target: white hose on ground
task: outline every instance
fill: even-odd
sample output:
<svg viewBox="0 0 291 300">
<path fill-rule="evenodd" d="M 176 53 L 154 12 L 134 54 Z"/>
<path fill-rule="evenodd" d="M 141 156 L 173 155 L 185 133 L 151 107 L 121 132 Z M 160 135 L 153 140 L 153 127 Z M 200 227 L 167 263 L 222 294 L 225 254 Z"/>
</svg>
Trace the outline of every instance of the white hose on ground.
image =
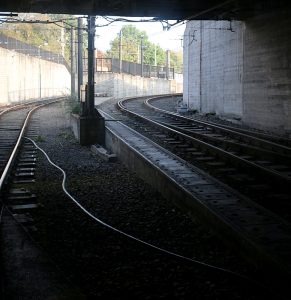
<svg viewBox="0 0 291 300">
<path fill-rule="evenodd" d="M 45 151 L 36 144 L 32 139 L 26 137 L 24 138 L 28 140 L 33 143 L 35 147 L 43 153 L 51 165 L 52 165 L 63 173 L 62 188 L 66 195 L 86 214 L 91 218 L 102 225 L 120 234 L 138 242 L 145 245 L 172 256 L 194 263 L 198 265 L 227 273 L 243 279 L 251 283 L 259 286 L 270 291 L 270 292 L 274 293 L 274 292 L 262 284 L 248 277 L 233 271 L 212 265 L 178 254 L 159 247 L 137 238 L 110 225 L 104 222 L 96 217 L 85 208 L 67 191 L 66 186 L 66 175 L 65 171 L 53 162 L 51 160 Z"/>
</svg>

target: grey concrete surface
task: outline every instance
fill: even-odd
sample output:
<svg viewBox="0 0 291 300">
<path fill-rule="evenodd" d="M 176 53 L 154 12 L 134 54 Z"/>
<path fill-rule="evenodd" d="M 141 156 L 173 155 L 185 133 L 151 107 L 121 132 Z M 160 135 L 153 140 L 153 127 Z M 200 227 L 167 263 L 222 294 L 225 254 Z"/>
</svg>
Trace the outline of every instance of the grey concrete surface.
<svg viewBox="0 0 291 300">
<path fill-rule="evenodd" d="M 70 89 L 70 73 L 63 64 L 59 64 L 16 52 L 0 47 L 0 104 L 6 104 L 24 101 L 31 99 L 37 99 L 40 95 L 40 86 L 41 88 L 41 97 L 61 96 L 68 93 Z"/>
<path fill-rule="evenodd" d="M 194 21 L 188 22 L 185 32 L 184 47 L 184 103 L 188 104 L 190 108 L 206 113 L 215 113 L 222 116 L 241 118 L 244 124 L 257 128 L 269 130 L 277 133 L 291 135 L 291 66 L 290 60 L 291 48 L 291 42 L 290 38 L 291 30 L 290 21 L 291 11 L 287 7 L 286 10 L 275 11 L 246 19 L 244 22 L 234 21 Z"/>
</svg>

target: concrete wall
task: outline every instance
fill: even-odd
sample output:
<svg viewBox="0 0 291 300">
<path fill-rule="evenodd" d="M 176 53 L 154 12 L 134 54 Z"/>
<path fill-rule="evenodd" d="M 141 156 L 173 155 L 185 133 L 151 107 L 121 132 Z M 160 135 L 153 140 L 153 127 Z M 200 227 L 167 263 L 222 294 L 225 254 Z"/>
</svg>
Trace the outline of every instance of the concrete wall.
<svg viewBox="0 0 291 300">
<path fill-rule="evenodd" d="M 192 21 L 187 23 L 187 25 L 184 36 L 184 94 L 183 101 L 191 108 L 206 113 L 213 112 L 221 115 L 238 116 L 242 116 L 242 81 L 243 59 L 243 31 L 241 22 L 215 21 Z"/>
<path fill-rule="evenodd" d="M 291 9 L 287 8 L 280 12 L 276 11 L 247 19 L 243 22 L 231 22 L 231 27 L 233 31 L 229 30 L 230 22 L 226 21 L 194 21 L 188 22 L 185 33 L 184 44 L 184 94 L 183 101 L 191 108 L 206 113 L 214 112 L 222 116 L 242 118 L 243 123 L 257 128 L 270 130 L 274 132 L 291 134 Z"/>
<path fill-rule="evenodd" d="M 126 74 L 110 73 L 98 73 L 95 75 L 96 89 L 95 88 L 96 93 L 104 93 L 108 96 L 117 98 L 128 97 L 137 95 L 137 96 L 157 94 L 171 93 L 182 92 L 182 84 L 178 83 L 174 80 L 169 80 L 153 78 L 145 78 L 138 76 L 134 76 Z"/>
<path fill-rule="evenodd" d="M 40 95 L 43 97 L 48 97 L 68 94 L 70 89 L 70 74 L 64 65 L 51 62 L 40 59 L 3 48 L 0 47 L 0 104 L 6 104 L 24 101 L 32 99 L 38 99 Z M 40 91 L 40 86 L 41 88 L 41 94 Z"/>
<path fill-rule="evenodd" d="M 259 128 L 264 128 L 283 133 L 291 133 L 291 12 L 289 8 L 281 12 L 275 12 L 247 20 L 245 24 L 244 71 L 243 106 L 243 122 Z"/>
</svg>

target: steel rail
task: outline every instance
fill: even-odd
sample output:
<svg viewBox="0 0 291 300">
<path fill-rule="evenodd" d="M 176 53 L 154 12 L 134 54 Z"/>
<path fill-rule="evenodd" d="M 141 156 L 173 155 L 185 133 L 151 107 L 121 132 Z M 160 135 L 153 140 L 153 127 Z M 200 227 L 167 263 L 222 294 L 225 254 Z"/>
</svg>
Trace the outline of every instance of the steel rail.
<svg viewBox="0 0 291 300">
<path fill-rule="evenodd" d="M 9 107 L 0 112 L 0 116 L 12 110 L 17 110 L 22 108 L 28 105 L 31 105 L 36 104 L 40 102 L 50 101 L 53 98 L 48 98 L 50 99 L 46 99 L 34 101 L 25 102 L 20 104 L 16 104 L 16 105 Z M 66 97 L 55 97 L 58 99 L 63 99 Z"/>
<path fill-rule="evenodd" d="M 11 107 L 9 107 L 0 112 L 0 116 L 12 110 L 19 109 L 21 109 L 23 106 L 23 104 L 19 104 Z"/>
<path fill-rule="evenodd" d="M 282 181 L 286 184 L 291 184 L 291 178 L 285 176 L 278 172 L 271 170 L 247 160 L 229 152 L 205 142 L 185 134 L 178 131 L 169 127 L 159 123 L 139 114 L 134 112 L 130 110 L 125 107 L 124 102 L 132 101 L 137 98 L 129 98 L 131 99 L 120 100 L 118 103 L 118 107 L 122 110 L 128 113 L 145 121 L 155 127 L 160 128 L 169 133 L 175 134 L 184 140 L 189 141 L 193 144 L 193 143 L 202 147 L 212 154 L 212 155 L 221 157 L 225 161 L 227 157 L 227 159 L 237 165 L 237 164 L 244 169 L 255 171 L 259 171 L 263 175 L 268 177 L 270 181 L 276 180 L 278 183 L 282 183 Z"/>
<path fill-rule="evenodd" d="M 253 161 L 260 160 L 266 160 L 270 161 L 270 164 L 279 164 L 283 163 L 286 165 L 291 166 L 291 153 L 287 156 L 273 151 L 264 149 L 265 148 L 245 143 L 242 143 L 239 139 L 235 140 L 232 137 L 232 140 L 228 140 L 225 135 L 219 134 L 222 136 L 212 136 L 211 133 L 206 133 L 196 132 L 195 129 L 191 129 L 183 128 L 183 125 L 179 125 L 168 123 L 166 120 L 165 122 L 161 121 L 157 121 L 157 122 L 174 129 L 187 135 L 192 136 L 201 140 L 222 148 L 227 149 L 233 153 L 240 152 L 239 156 L 249 155 L 251 156 L 248 160 L 255 160 Z"/>
<path fill-rule="evenodd" d="M 272 142 L 279 145 L 283 146 L 288 145 L 286 146 L 290 148 L 291 144 L 291 139 L 289 139 L 286 137 L 275 135 L 265 133 L 252 130 L 245 129 L 232 126 L 223 124 L 219 124 L 218 126 L 238 132 L 249 135 L 265 140 Z M 213 125 L 218 125 L 214 122 L 208 121 L 206 121 Z"/>
<path fill-rule="evenodd" d="M 271 141 L 250 135 L 250 132 L 246 133 L 243 133 L 238 130 L 237 132 L 235 128 L 226 128 L 215 124 L 193 119 L 192 118 L 188 118 L 177 113 L 172 112 L 156 107 L 149 103 L 151 101 L 167 97 L 168 95 L 163 96 L 157 96 L 146 99 L 144 103 L 148 107 L 158 112 L 173 116 L 185 121 L 195 123 L 212 129 L 216 132 L 223 133 L 228 135 L 236 139 L 240 139 L 240 138 L 252 143 L 257 146 L 262 146 L 267 148 L 271 150 L 271 151 L 275 148 L 277 152 L 283 155 L 287 153 L 291 154 L 291 148 Z"/>
<path fill-rule="evenodd" d="M 59 101 L 61 100 L 55 100 L 50 102 L 42 104 L 41 104 L 33 108 L 28 112 L 23 124 L 16 142 L 12 152 L 1 175 L 0 180 L 0 193 L 2 190 L 4 185 L 12 165 L 15 159 L 21 142 L 24 135 L 25 130 L 31 115 L 33 112 L 43 106 L 48 105 Z"/>
</svg>

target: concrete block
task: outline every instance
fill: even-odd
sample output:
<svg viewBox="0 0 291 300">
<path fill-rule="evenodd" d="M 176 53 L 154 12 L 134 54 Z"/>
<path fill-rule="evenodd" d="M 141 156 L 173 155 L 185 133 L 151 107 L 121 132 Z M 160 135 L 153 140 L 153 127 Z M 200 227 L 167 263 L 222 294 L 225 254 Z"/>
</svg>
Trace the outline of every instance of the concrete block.
<svg viewBox="0 0 291 300">
<path fill-rule="evenodd" d="M 111 162 L 115 162 L 117 160 L 117 156 L 116 155 L 109 152 L 108 150 L 101 146 L 97 144 L 91 146 L 91 151 L 95 154 L 97 155 L 105 161 Z"/>
<path fill-rule="evenodd" d="M 80 144 L 85 146 L 87 145 L 91 145 L 97 143 L 103 145 L 104 145 L 105 141 L 105 121 L 103 117 L 95 117 L 87 116 L 85 117 L 74 114 L 71 114 L 71 127 L 74 134 Z"/>
<path fill-rule="evenodd" d="M 69 93 L 70 87 L 70 74 L 64 65 L 44 60 L 28 55 L 0 47 L 0 68 L 1 72 L 0 79 L 0 104 L 17 103 L 23 101 L 35 99 L 39 98 L 40 94 L 44 98 L 55 96 L 62 96 Z M 40 91 L 40 85 L 41 87 L 41 94 Z"/>
</svg>

